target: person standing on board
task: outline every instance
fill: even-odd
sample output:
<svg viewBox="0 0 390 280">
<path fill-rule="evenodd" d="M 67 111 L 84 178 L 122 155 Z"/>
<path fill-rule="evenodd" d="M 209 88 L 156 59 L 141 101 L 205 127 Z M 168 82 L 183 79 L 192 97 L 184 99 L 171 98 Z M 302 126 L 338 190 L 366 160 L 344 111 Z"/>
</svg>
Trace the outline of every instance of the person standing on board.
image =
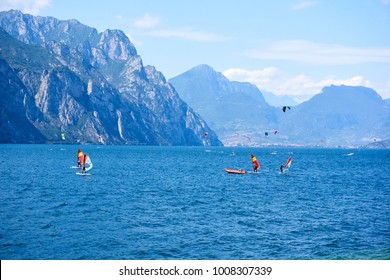
<svg viewBox="0 0 390 280">
<path fill-rule="evenodd" d="M 83 158 L 82 173 L 86 173 L 86 168 L 87 154 L 84 154 Z"/>
<path fill-rule="evenodd" d="M 257 160 L 255 156 L 252 154 L 251 154 L 253 169 L 254 172 L 257 172 L 260 167 L 260 165 Z"/>
</svg>

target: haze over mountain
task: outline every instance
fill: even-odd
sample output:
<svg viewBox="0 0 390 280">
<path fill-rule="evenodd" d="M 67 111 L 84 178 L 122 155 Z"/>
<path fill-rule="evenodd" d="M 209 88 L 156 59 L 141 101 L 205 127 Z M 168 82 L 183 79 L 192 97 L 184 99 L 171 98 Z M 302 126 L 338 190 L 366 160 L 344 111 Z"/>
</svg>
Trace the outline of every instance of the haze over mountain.
<svg viewBox="0 0 390 280">
<path fill-rule="evenodd" d="M 266 102 L 272 106 L 278 107 L 287 105 L 292 106 L 298 105 L 298 102 L 296 101 L 291 97 L 287 95 L 276 95 L 271 92 L 261 90 L 261 92 Z"/>
<path fill-rule="evenodd" d="M 300 145 L 343 146 L 358 146 L 377 140 L 390 138 L 390 106 L 374 90 L 364 87 L 342 86 L 332 86 L 326 87 L 318 94 L 306 101 L 283 112 L 281 107 L 274 107 L 267 104 L 262 94 L 254 85 L 230 81 L 220 73 L 216 72 L 209 66 L 200 65 L 170 80 L 184 100 L 205 118 L 215 130 L 225 145 L 233 145 L 237 144 L 248 145 L 283 145 L 296 144 Z M 249 136 L 245 138 L 238 139 L 240 135 Z"/>
<path fill-rule="evenodd" d="M 107 144 L 189 145 L 221 145 L 216 135 L 201 117 L 182 101 L 176 91 L 153 66 L 144 66 L 134 46 L 121 30 L 106 30 L 100 33 L 95 29 L 82 24 L 75 20 L 60 20 L 50 17 L 37 17 L 13 10 L 6 12 L 0 12 L 0 127 L 1 133 L 0 142 L 27 143 L 60 142 L 61 133 L 66 133 L 66 143 L 85 142 Z"/>
<path fill-rule="evenodd" d="M 364 87 L 342 86 L 330 86 L 324 88 L 320 94 L 315 95 L 312 99 L 297 106 L 293 110 L 289 119 L 282 125 L 286 129 L 293 125 L 294 130 L 290 137 L 292 141 L 300 139 L 321 139 L 330 145 L 351 145 L 362 144 L 378 140 L 390 138 L 390 108 L 382 98 L 374 90 Z"/>
</svg>

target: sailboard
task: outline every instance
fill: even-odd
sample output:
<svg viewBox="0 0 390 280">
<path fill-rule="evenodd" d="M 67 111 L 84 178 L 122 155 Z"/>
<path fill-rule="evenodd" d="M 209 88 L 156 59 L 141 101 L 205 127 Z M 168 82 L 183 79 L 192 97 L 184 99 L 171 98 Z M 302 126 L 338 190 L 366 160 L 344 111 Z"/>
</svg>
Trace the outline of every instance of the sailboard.
<svg viewBox="0 0 390 280">
<path fill-rule="evenodd" d="M 77 175 L 84 176 L 89 176 L 92 174 L 88 173 L 76 172 Z"/>
</svg>

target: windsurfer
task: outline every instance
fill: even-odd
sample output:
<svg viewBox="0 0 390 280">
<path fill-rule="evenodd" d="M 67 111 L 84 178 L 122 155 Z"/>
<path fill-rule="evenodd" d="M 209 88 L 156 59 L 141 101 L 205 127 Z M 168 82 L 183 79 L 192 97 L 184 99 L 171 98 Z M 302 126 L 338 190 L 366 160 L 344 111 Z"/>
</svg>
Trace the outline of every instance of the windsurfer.
<svg viewBox="0 0 390 280">
<path fill-rule="evenodd" d="M 83 160 L 82 173 L 86 173 L 86 166 L 87 156 L 85 153 L 83 156 Z"/>
<path fill-rule="evenodd" d="M 255 156 L 252 154 L 251 154 L 253 169 L 254 172 L 257 172 L 260 167 L 260 165 L 257 160 Z"/>
<path fill-rule="evenodd" d="M 280 172 L 283 173 L 284 165 L 280 165 Z"/>
</svg>

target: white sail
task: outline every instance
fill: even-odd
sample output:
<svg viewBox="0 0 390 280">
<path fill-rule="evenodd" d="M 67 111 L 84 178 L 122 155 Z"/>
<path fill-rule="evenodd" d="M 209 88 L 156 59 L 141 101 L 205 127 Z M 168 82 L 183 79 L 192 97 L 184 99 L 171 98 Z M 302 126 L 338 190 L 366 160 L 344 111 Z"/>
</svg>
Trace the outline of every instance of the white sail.
<svg viewBox="0 0 390 280">
<path fill-rule="evenodd" d="M 89 155 L 88 157 L 87 155 L 86 163 L 85 161 L 86 168 L 85 166 L 85 171 L 87 171 L 91 170 L 93 166 L 92 162 Z"/>
</svg>

